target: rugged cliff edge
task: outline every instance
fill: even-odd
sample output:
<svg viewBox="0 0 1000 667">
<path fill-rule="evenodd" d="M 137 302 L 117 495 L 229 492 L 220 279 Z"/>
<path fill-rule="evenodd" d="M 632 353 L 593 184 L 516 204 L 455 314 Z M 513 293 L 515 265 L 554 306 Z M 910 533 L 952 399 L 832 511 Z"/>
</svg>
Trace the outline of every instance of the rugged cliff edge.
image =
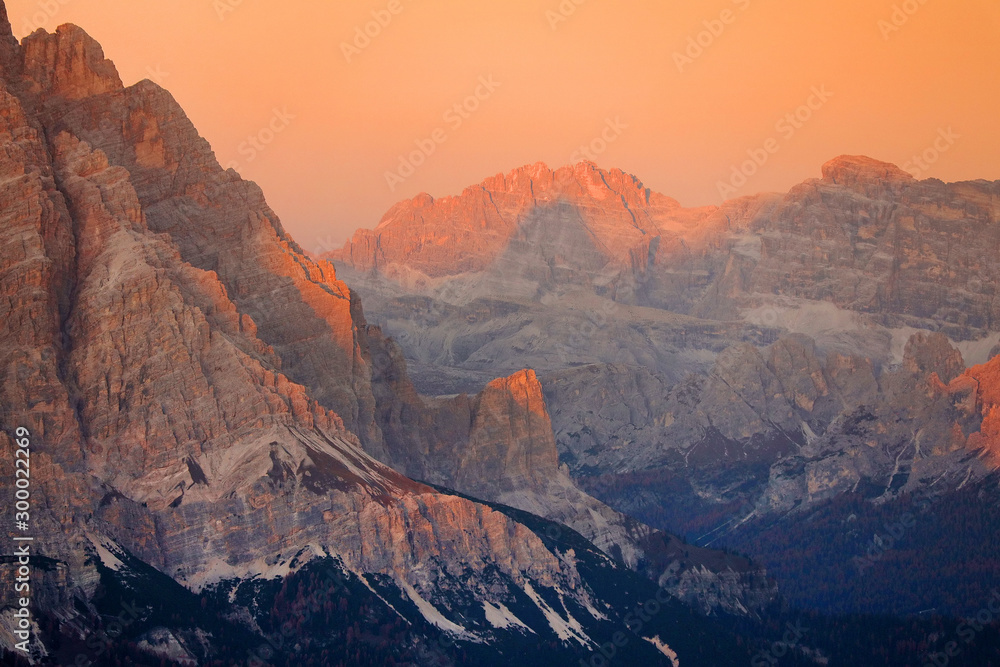
<svg viewBox="0 0 1000 667">
<path fill-rule="evenodd" d="M 367 596 L 360 617 L 372 629 L 391 621 L 431 629 L 409 634 L 402 652 L 427 643 L 430 631 L 475 644 L 541 647 L 566 664 L 586 656 L 621 627 L 622 604 L 640 604 L 656 585 L 629 578 L 621 563 L 637 565 L 635 537 L 580 519 L 594 515 L 619 517 L 561 477 L 557 497 L 542 485 L 558 457 L 540 389 L 530 372 L 494 382 L 477 396 L 441 401 L 421 398 L 412 388 L 398 348 L 364 320 L 360 302 L 327 262 L 313 262 L 285 232 L 257 186 L 223 169 L 170 94 L 147 80 L 126 88 L 98 44 L 74 25 L 36 32 L 17 45 L 0 2 L 0 403 L 6 452 L 16 426 L 30 430 L 33 546 L 43 566 L 35 570 L 35 659 L 89 638 L 111 590 L 143 580 L 203 593 L 202 611 L 224 586 L 235 595 L 219 613 L 242 631 L 271 642 L 282 630 L 265 598 L 237 604 L 246 589 L 293 575 L 311 561 L 333 562 Z M 720 590 L 698 590 L 699 582 L 729 576 L 730 563 L 714 552 L 705 554 L 722 562 L 679 563 L 669 574 L 686 585 L 673 591 L 708 610 L 765 604 L 773 593 L 761 575 L 762 596 L 747 596 L 739 573 Z M 224 649 L 226 637 L 188 630 L 144 605 L 141 643 L 175 660 L 208 659 Z M 531 520 L 429 488 L 375 459 L 396 463 L 404 473 L 519 505 L 579 526 L 621 561 L 612 560 L 562 525 L 558 544 Z M 690 633 L 660 640 L 699 656 L 724 636 L 672 601 L 670 619 L 686 618 Z M 669 663 L 666 653 L 637 632 L 629 650 L 637 660 Z M 416 466 L 434 451 L 455 468 L 432 474 Z M 603 580 L 628 581 L 629 597 L 612 600 Z M 12 458 L 0 465 L 7 492 L 14 477 Z M 330 627 L 347 632 L 347 605 Z M 5 611 L 2 638 L 10 639 L 13 617 Z M 353 635 L 331 635 L 324 650 Z"/>
<path fill-rule="evenodd" d="M 692 210 L 646 189 L 636 177 L 587 163 L 554 169 L 532 164 L 486 180 L 453 197 L 420 196 L 394 206 L 373 230 L 359 230 L 344 247 L 327 255 L 365 299 L 370 318 L 401 344 L 420 391 L 435 395 L 469 391 L 493 373 L 528 365 L 536 371 L 554 427 L 560 462 L 585 491 L 617 510 L 705 545 L 723 545 L 735 530 L 743 535 L 736 548 L 760 547 L 815 511 L 859 498 L 866 517 L 917 494 L 988 488 L 997 465 L 993 366 L 1000 347 L 1000 182 L 917 180 L 894 165 L 861 156 L 840 156 L 822 165 L 821 174 L 782 193 L 756 195 Z M 908 613 L 886 590 L 877 611 Z M 916 549 L 907 567 L 926 574 L 931 566 Z M 812 582 L 833 581 L 845 573 L 823 571 Z M 938 584 L 927 574 L 919 588 L 930 593 Z M 783 543 L 787 555 L 811 547 Z M 865 584 L 859 581 L 855 601 L 864 597 Z"/>
<path fill-rule="evenodd" d="M 686 209 L 670 198 L 649 190 L 635 176 L 585 163 L 553 170 L 540 163 L 490 178 L 456 196 L 435 199 L 425 194 L 392 207 L 374 230 L 359 230 L 343 248 L 326 254 L 339 265 L 363 275 L 374 273 L 411 292 L 444 295 L 449 303 L 466 303 L 475 298 L 519 296 L 532 299 L 561 295 L 574 286 L 620 301 L 718 320 L 746 318 L 745 310 L 765 306 L 788 309 L 803 301 L 824 301 L 843 311 L 862 314 L 867 323 L 893 327 L 946 328 L 948 334 L 963 341 L 997 329 L 1000 302 L 993 288 L 1000 276 L 1000 265 L 991 251 L 1000 241 L 1000 182 L 976 181 L 946 184 L 935 179 L 917 180 L 894 165 L 859 156 L 841 156 L 823 165 L 821 178 L 807 180 L 784 194 L 761 194 L 733 200 L 718 206 Z M 950 242 L 957 237 L 964 241 L 958 250 Z"/>
</svg>

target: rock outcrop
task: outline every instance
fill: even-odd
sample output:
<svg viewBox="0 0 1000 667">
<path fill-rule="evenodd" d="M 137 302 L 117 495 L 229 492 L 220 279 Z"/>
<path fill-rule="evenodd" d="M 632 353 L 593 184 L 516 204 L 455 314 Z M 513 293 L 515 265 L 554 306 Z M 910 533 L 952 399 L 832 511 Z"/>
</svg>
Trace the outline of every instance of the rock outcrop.
<svg viewBox="0 0 1000 667">
<path fill-rule="evenodd" d="M 941 335 L 915 334 L 908 344 L 905 360 L 899 367 L 875 369 L 867 358 L 837 354 L 819 355 L 812 340 L 798 335 L 784 337 L 762 351 L 743 343 L 722 353 L 707 376 L 694 375 L 671 387 L 647 371 L 625 367 L 589 367 L 552 376 L 547 392 L 562 456 L 576 476 L 600 475 L 585 487 L 620 509 L 645 517 L 658 506 L 680 508 L 691 502 L 738 508 L 746 515 L 764 516 L 798 510 L 860 488 L 873 497 L 921 489 L 928 479 L 957 484 L 970 476 L 981 478 L 996 467 L 974 455 L 983 449 L 990 403 L 980 398 L 973 371 L 966 372 L 959 352 Z M 635 493 L 641 479 L 662 492 Z M 686 491 L 664 484 L 667 479 L 683 479 Z"/>
<path fill-rule="evenodd" d="M 621 270 L 644 272 L 660 247 L 681 246 L 705 235 L 705 221 L 713 212 L 712 208 L 686 210 L 676 201 L 646 189 L 638 179 L 619 170 L 604 171 L 587 162 L 553 171 L 541 163 L 490 178 L 457 196 L 435 199 L 425 194 L 395 205 L 374 230 L 360 230 L 342 249 L 328 254 L 329 259 L 360 273 L 375 271 L 409 286 L 428 287 L 449 277 L 481 273 L 479 291 L 501 291 L 545 289 L 569 282 L 589 285 Z"/>
<path fill-rule="evenodd" d="M 425 486 L 376 459 L 393 460 L 409 475 L 460 486 L 471 496 L 515 500 L 530 489 L 538 509 L 582 525 L 602 548 L 636 564 L 634 538 L 594 525 L 592 509 L 619 516 L 574 487 L 564 474 L 558 500 L 547 493 L 558 455 L 540 387 L 530 371 L 493 382 L 478 396 L 425 401 L 412 387 L 398 347 L 365 321 L 360 302 L 327 261 L 313 262 L 288 235 L 257 186 L 224 169 L 170 94 L 147 80 L 126 88 L 96 42 L 74 25 L 34 33 L 17 45 L 0 2 L 0 364 L 1 443 L 10 448 L 15 427 L 30 431 L 34 549 L 47 564 L 35 581 L 34 605 L 63 632 L 100 616 L 92 601 L 108 575 L 138 561 L 196 592 L 284 577 L 312 559 L 333 559 L 370 585 L 391 586 L 411 605 L 403 612 L 385 607 L 408 622 L 418 617 L 463 640 L 480 641 L 484 635 L 465 631 L 457 604 L 479 606 L 478 626 L 488 626 L 492 606 L 527 601 L 535 620 L 490 627 L 490 636 L 531 636 L 592 646 L 586 632 L 611 630 L 612 602 L 601 599 L 574 560 L 525 524 L 533 521 Z M 612 571 L 620 566 L 596 550 L 587 556 L 592 566 Z M 170 630 L 155 627 L 139 644 L 169 643 Z M 681 568 L 685 595 L 695 601 L 692 570 Z M 417 465 L 439 456 L 449 462 L 434 473 Z M 13 458 L 0 462 L 0 476 L 13 481 Z M 722 599 L 750 600 L 730 585 Z M 582 610 L 590 615 L 589 630 L 572 618 Z"/>
<path fill-rule="evenodd" d="M 542 388 L 533 371 L 521 371 L 508 378 L 493 381 L 479 395 L 438 398 L 420 397 L 406 379 L 404 362 L 397 360 L 393 393 L 386 391 L 379 405 L 390 414 L 379 416 L 387 434 L 386 449 L 379 458 L 410 477 L 450 488 L 480 499 L 497 502 L 553 520 L 578 532 L 605 553 L 657 580 L 663 588 L 707 613 L 717 608 L 738 614 L 755 613 L 773 601 L 776 591 L 762 570 L 746 559 L 689 547 L 675 537 L 648 527 L 614 510 L 580 490 L 571 479 L 568 468 L 559 465 L 559 455 Z M 374 385 L 382 385 L 377 375 Z"/>
<path fill-rule="evenodd" d="M 22 53 L 24 83 L 29 94 L 41 96 L 47 100 L 59 99 L 69 101 L 80 100 L 105 93 L 122 91 L 123 85 L 114 64 L 105 58 L 101 46 L 79 27 L 67 24 L 60 26 L 52 35 L 41 29 L 25 40 Z"/>
<path fill-rule="evenodd" d="M 1000 241 L 997 203 L 998 183 L 980 181 L 947 185 L 933 179 L 917 182 L 891 165 L 842 157 L 825 166 L 822 180 L 807 182 L 792 191 L 769 213 L 750 222 L 748 228 L 762 236 L 762 258 L 750 271 L 745 288 L 749 293 L 778 294 L 832 302 L 838 307 L 871 314 L 877 322 L 891 326 L 940 327 L 958 340 L 976 338 L 997 328 L 997 302 L 993 287 L 998 281 L 997 265 L 990 257 Z"/>
<path fill-rule="evenodd" d="M 487 367 L 512 372 L 515 362 L 537 370 L 552 418 L 561 460 L 586 489 L 619 510 L 699 535 L 724 523 L 800 510 L 853 491 L 875 498 L 916 490 L 933 478 L 953 487 L 991 472 L 992 417 L 965 365 L 986 362 L 1000 339 L 998 319 L 1000 182 L 917 180 L 894 165 L 859 156 L 841 156 L 823 165 L 822 175 L 783 193 L 744 197 L 716 207 L 689 210 L 648 191 L 635 178 L 583 164 L 552 171 L 539 165 L 516 170 L 446 199 L 422 197 L 394 206 L 374 230 L 362 230 L 341 250 L 329 255 L 365 298 L 370 318 L 400 342 L 425 392 L 455 393 L 478 381 Z"/>
<path fill-rule="evenodd" d="M 685 209 L 669 198 L 649 192 L 636 178 L 585 163 L 552 171 L 538 164 L 491 179 L 456 196 L 436 200 L 426 195 L 394 206 L 374 230 L 361 230 L 343 249 L 327 255 L 340 266 L 359 275 L 359 287 L 367 295 L 394 283 L 408 293 L 433 296 L 457 306 L 479 298 L 544 300 L 580 288 L 622 303 L 639 304 L 714 320 L 736 320 L 810 334 L 825 328 L 860 337 L 862 327 L 942 329 L 955 340 L 977 340 L 997 329 L 998 300 L 992 286 L 1000 279 L 1000 268 L 992 252 L 1000 243 L 998 223 L 1000 182 L 943 183 L 933 179 L 918 181 L 895 166 L 864 157 L 842 156 L 824 165 L 822 178 L 806 181 L 783 195 L 767 194 L 734 200 L 717 207 Z M 802 311 L 808 304 L 825 304 L 823 310 Z"/>
</svg>

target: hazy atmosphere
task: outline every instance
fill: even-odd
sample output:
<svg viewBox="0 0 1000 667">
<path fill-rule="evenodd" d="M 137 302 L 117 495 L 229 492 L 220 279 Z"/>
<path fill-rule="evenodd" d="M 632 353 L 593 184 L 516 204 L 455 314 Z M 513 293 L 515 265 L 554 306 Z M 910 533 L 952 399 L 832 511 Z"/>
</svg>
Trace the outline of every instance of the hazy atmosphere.
<svg viewBox="0 0 1000 667">
<path fill-rule="evenodd" d="M 0 502 L 8 531 L 0 546 L 0 666 L 192 667 L 1000 667 L 1000 44 L 997 0 L 848 0 L 844 2 L 535 0 L 529 1 L 0 0 Z"/>
<path fill-rule="evenodd" d="M 902 166 L 934 146 L 942 129 L 957 139 L 932 164 L 911 164 L 923 176 L 949 181 L 996 176 L 1000 137 L 997 124 L 1000 6 L 990 0 L 911 1 L 777 2 L 770 0 L 721 0 L 695 3 L 630 0 L 516 0 L 481 3 L 440 0 L 354 1 L 170 0 L 156 3 L 125 0 L 10 0 L 7 7 L 16 36 L 70 22 L 84 26 L 116 64 L 126 85 L 148 77 L 170 90 L 212 146 L 219 160 L 260 184 L 288 230 L 310 251 L 342 243 L 356 227 L 373 227 L 393 203 L 424 191 L 436 196 L 455 194 L 488 176 L 541 160 L 555 168 L 584 158 L 637 175 L 649 187 L 690 206 L 721 203 L 720 182 L 731 184 L 732 170 L 773 137 L 778 149 L 732 196 L 782 189 L 819 174 L 820 165 L 836 155 L 861 153 Z M 423 163 L 391 186 L 385 172 L 400 172 L 400 158 L 419 150 L 425 144 Z M 779 120 L 798 111 L 803 122 Z M 814 87 L 830 94 L 813 98 Z"/>
</svg>

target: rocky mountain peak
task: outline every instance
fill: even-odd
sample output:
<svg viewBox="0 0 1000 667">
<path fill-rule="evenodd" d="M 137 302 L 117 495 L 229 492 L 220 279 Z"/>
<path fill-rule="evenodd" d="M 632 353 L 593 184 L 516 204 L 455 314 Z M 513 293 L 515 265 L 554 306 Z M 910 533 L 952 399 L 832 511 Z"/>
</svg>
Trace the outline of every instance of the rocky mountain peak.
<svg viewBox="0 0 1000 667">
<path fill-rule="evenodd" d="M 916 180 L 896 165 L 864 156 L 855 156 L 843 155 L 826 162 L 822 168 L 822 176 L 824 180 L 831 181 L 835 184 L 851 187 L 872 183 L 883 183 L 888 181 L 901 182 Z"/>
<path fill-rule="evenodd" d="M 553 172 L 545 163 L 539 162 L 534 164 L 522 166 L 507 173 L 500 173 L 483 181 L 480 185 L 483 189 L 494 192 L 513 192 L 529 190 L 534 183 L 542 183 L 551 179 Z"/>
<path fill-rule="evenodd" d="M 17 41 L 13 34 L 11 25 L 9 21 L 6 8 L 5 3 L 0 0 L 0 77 L 5 79 L 9 78 L 8 71 L 12 68 L 16 69 L 19 58 L 19 46 Z"/>
<path fill-rule="evenodd" d="M 501 173 L 486 179 L 478 186 L 467 189 L 466 193 L 482 190 L 493 194 L 520 195 L 544 202 L 556 198 L 578 201 L 588 200 L 630 207 L 641 207 L 649 205 L 651 193 L 638 178 L 620 169 L 604 170 L 591 161 L 581 161 L 573 164 L 552 169 L 542 162 L 520 167 L 505 174 Z M 679 207 L 677 202 L 668 198 L 662 198 L 664 203 Z"/>
<path fill-rule="evenodd" d="M 585 272 L 601 271 L 606 265 L 647 264 L 652 239 L 663 236 L 689 236 L 715 208 L 683 209 L 676 200 L 650 191 L 638 178 L 619 169 L 605 170 L 588 161 L 553 169 L 541 162 L 492 176 L 454 196 L 434 198 L 424 193 L 392 207 L 374 230 L 360 229 L 342 249 L 330 253 L 327 257 L 351 269 L 366 272 L 373 270 L 412 281 L 486 271 L 496 262 L 524 263 L 525 252 L 537 254 L 534 274 L 543 275 L 564 264 Z"/>
<path fill-rule="evenodd" d="M 528 480 L 554 474 L 558 466 L 558 456 L 550 419 L 546 407 L 541 385 L 533 370 L 522 370 L 509 377 L 495 380 L 489 384 L 479 397 L 475 411 L 470 446 L 463 461 L 473 472 L 466 481 L 492 479 L 510 484 L 512 479 L 516 481 L 515 486 L 531 485 Z M 496 447 L 498 442 L 511 443 L 503 452 Z M 491 474 L 482 475 L 485 469 Z"/>
<path fill-rule="evenodd" d="M 946 384 L 965 372 L 966 366 L 961 352 L 952 346 L 947 336 L 941 333 L 918 332 L 911 337 L 905 346 L 903 363 L 904 369 L 911 373 L 923 376 L 936 373 L 941 381 Z"/>
<path fill-rule="evenodd" d="M 48 33 L 42 29 L 37 30 L 23 40 L 23 55 L 24 77 L 30 91 L 47 99 L 79 100 L 104 93 L 122 90 L 123 85 L 116 68 L 112 62 L 105 58 L 102 46 L 82 29 L 72 24 L 65 24 L 58 27 L 54 33 Z"/>
<path fill-rule="evenodd" d="M 394 415 L 409 432 L 437 416 L 407 391 L 407 374 L 392 345 L 365 321 L 360 302 L 329 264 L 304 257 L 256 186 L 220 168 L 209 146 L 169 94 L 148 81 L 125 88 L 98 44 L 78 28 L 63 25 L 53 35 L 38 30 L 19 46 L 0 40 L 4 78 L 0 85 L 0 300 L 0 405 L 5 413 L 0 446 L 13 447 L 11 424 L 24 425 L 42 446 L 31 469 L 39 555 L 59 564 L 59 576 L 40 575 L 37 613 L 76 614 L 73 627 L 91 627 L 89 606 L 103 578 L 131 563 L 179 589 L 286 576 L 307 562 L 333 557 L 353 574 L 392 582 L 417 615 L 473 638 L 437 610 L 452 610 L 453 591 L 474 592 L 480 624 L 498 631 L 481 612 L 503 584 L 505 605 L 527 600 L 537 620 L 531 637 L 549 631 L 549 601 L 611 610 L 587 590 L 573 559 L 563 559 L 529 527 L 485 505 L 435 492 L 374 460 L 364 448 L 377 451 Z M 495 383 L 474 400 L 454 398 L 450 423 L 454 438 L 444 458 L 463 465 L 469 489 L 478 490 L 503 478 L 514 491 L 556 470 L 558 452 L 535 374 L 524 372 Z M 564 507 L 587 518 L 595 500 L 579 496 Z M 0 619 L 0 649 L 10 649 L 10 626 Z M 13 480 L 13 456 L 0 461 L 0 477 Z"/>
</svg>

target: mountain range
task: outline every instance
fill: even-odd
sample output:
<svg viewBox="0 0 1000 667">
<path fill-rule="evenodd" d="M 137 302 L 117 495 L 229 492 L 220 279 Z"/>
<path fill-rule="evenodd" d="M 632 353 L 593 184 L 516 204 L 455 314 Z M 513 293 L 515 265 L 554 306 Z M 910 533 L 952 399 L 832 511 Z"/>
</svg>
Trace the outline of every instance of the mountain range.
<svg viewBox="0 0 1000 667">
<path fill-rule="evenodd" d="M 871 622 L 857 612 L 907 612 L 896 598 L 836 610 L 842 618 L 810 617 L 811 637 L 782 591 L 801 542 L 763 550 L 758 541 L 808 514 L 830 523 L 857 493 L 854 520 L 863 523 L 928 487 L 959 508 L 969 492 L 995 493 L 1000 359 L 986 363 L 997 340 L 996 222 L 1000 184 L 921 181 L 867 158 L 840 158 L 788 195 L 765 195 L 689 211 L 626 174 L 585 163 L 552 171 L 539 164 L 493 178 L 453 199 L 410 199 L 328 258 L 311 258 L 286 231 L 257 185 L 224 168 L 170 93 L 149 80 L 126 86 L 96 40 L 71 24 L 16 40 L 0 1 L 0 440 L 6 453 L 30 448 L 30 519 L 10 534 L 32 538 L 28 606 L 15 593 L 16 544 L 1 552 L 0 647 L 11 664 L 290 665 L 636 664 L 733 665 L 768 658 L 790 627 L 799 629 L 788 664 L 838 664 L 894 638 L 919 657 L 931 621 Z M 19 465 L 12 454 L 0 462 L 3 493 L 12 498 Z M 693 534 L 725 520 L 725 540 L 706 545 Z M 991 656 L 992 629 L 967 660 Z M 962 613 L 971 593 L 942 606 L 942 613 Z M 988 562 L 979 571 L 984 586 L 996 575 Z M 810 613 L 824 606 L 797 595 Z"/>
<path fill-rule="evenodd" d="M 403 349 L 421 391 L 441 395 L 473 388 L 490 372 L 527 364 L 539 375 L 555 431 L 559 458 L 577 484 L 613 508 L 703 545 L 732 547 L 766 564 L 796 603 L 842 612 L 911 613 L 935 607 L 957 613 L 973 611 L 950 594 L 954 583 L 935 576 L 932 560 L 916 544 L 897 568 L 916 573 L 922 595 L 892 596 L 892 577 L 872 577 L 884 582 L 877 601 L 852 559 L 879 537 L 879 525 L 858 533 L 824 569 L 803 575 L 799 559 L 807 544 L 784 544 L 778 552 L 763 536 L 802 525 L 853 497 L 873 513 L 921 494 L 940 496 L 974 488 L 995 498 L 997 460 L 995 380 L 1000 364 L 997 327 L 1000 182 L 919 180 L 893 165 L 860 156 L 842 156 L 823 165 L 822 175 L 781 194 L 762 194 L 691 210 L 645 187 L 635 176 L 585 163 L 553 170 L 539 163 L 491 178 L 453 198 L 422 195 L 393 207 L 373 230 L 360 229 L 344 247 L 326 255 L 362 296 L 369 314 Z M 816 578 L 851 580 L 857 594 L 832 601 Z M 983 593 L 1000 583 L 995 567 L 981 572 Z M 993 531 L 986 516 L 977 518 L 977 531 Z"/>
<path fill-rule="evenodd" d="M 616 650 L 648 662 L 668 662 L 678 652 L 726 656 L 748 650 L 703 615 L 719 609 L 752 615 L 775 598 L 774 584 L 745 558 L 695 547 L 615 512 L 578 489 L 559 468 L 551 425 L 536 375 L 523 370 L 452 399 L 424 398 L 414 391 L 400 349 L 365 319 L 361 302 L 327 261 L 314 261 L 289 237 L 257 186 L 224 169 L 169 93 L 148 80 L 126 87 L 96 41 L 70 24 L 15 42 L 4 12 L 0 16 L 0 89 L 2 152 L 3 315 L 0 354 L 5 445 L 13 447 L 16 427 L 30 432 L 34 552 L 32 660 L 66 664 L 81 655 L 99 665 L 112 652 L 180 662 L 225 659 L 240 665 L 254 644 L 270 646 L 271 659 L 290 664 L 302 654 L 347 660 L 367 652 L 403 661 L 432 652 L 448 662 L 471 651 L 504 662 L 503 651 L 522 650 L 570 665 L 613 640 L 629 607 L 660 596 L 673 613 L 632 633 Z M 320 604 L 329 622 L 326 634 L 297 636 L 294 646 L 282 645 L 286 589 L 294 579 L 326 570 L 340 582 Z M 125 603 L 138 610 L 126 643 L 94 640 Z M 16 645 L 11 586 L 5 586 L 5 645 Z M 656 638 L 675 622 L 689 628 L 676 641 Z M 12 492 L 14 459 L 7 457 L 2 475 Z M 170 606 L 195 608 L 192 617 L 177 617 Z M 172 605 L 157 601 L 159 590 L 171 590 Z M 451 640 L 445 648 L 432 641 L 435 633 Z M 403 634 L 397 647 L 384 635 Z"/>
</svg>

